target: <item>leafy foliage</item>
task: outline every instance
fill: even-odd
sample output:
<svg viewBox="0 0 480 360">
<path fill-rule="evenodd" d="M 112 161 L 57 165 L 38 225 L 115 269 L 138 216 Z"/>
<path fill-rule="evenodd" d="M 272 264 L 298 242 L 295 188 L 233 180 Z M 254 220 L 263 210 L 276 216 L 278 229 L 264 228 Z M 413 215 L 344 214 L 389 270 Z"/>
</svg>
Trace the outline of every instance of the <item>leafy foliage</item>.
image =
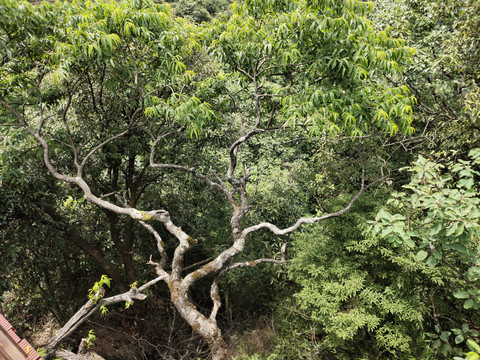
<svg viewBox="0 0 480 360">
<path fill-rule="evenodd" d="M 176 1 L 171 1 L 172 7 L 176 15 L 186 19 L 190 19 L 197 23 L 208 22 L 213 18 L 222 16 L 228 13 L 228 7 L 232 2 L 229 0 L 199 0 L 193 1 L 180 0 Z"/>
<path fill-rule="evenodd" d="M 478 191 L 476 178 L 479 174 L 478 169 L 480 150 L 471 149 L 468 160 L 451 161 L 440 155 L 434 161 L 421 156 L 409 170 L 412 174 L 412 181 L 403 187 L 409 192 L 394 193 L 389 201 L 392 207 L 391 211 L 383 210 L 378 212 L 371 229 L 372 235 L 385 239 L 394 250 L 397 258 L 396 262 L 419 273 L 421 278 L 433 283 L 424 289 L 430 296 L 436 335 L 432 336 L 432 347 L 445 356 L 450 353 L 461 355 L 463 350 L 452 345 L 449 339 L 452 332 L 443 330 L 440 318 L 436 313 L 439 307 L 444 311 L 445 307 L 460 313 L 453 318 L 460 319 L 473 309 L 479 309 L 478 294 L 478 267 L 479 249 L 477 240 L 479 233 Z M 455 345 L 462 342 L 467 338 L 456 329 Z M 445 294 L 443 299 L 437 296 L 433 299 L 433 294 L 440 291 Z"/>
<path fill-rule="evenodd" d="M 424 261 L 430 266 L 434 266 L 441 262 L 447 264 L 460 276 L 466 287 L 472 287 L 473 294 L 462 290 L 455 292 L 454 296 L 461 299 L 467 299 L 464 304 L 465 309 L 480 307 L 475 296 L 480 278 L 477 273 L 478 245 L 475 240 L 479 235 L 480 213 L 478 209 L 479 200 L 475 177 L 479 175 L 477 168 L 480 163 L 480 149 L 474 149 L 469 152 L 470 160 L 459 160 L 453 163 L 439 160 L 435 161 L 426 159 L 421 156 L 410 170 L 413 174 L 411 182 L 404 187 L 412 192 L 410 196 L 405 193 L 398 193 L 390 200 L 391 204 L 410 213 L 392 215 L 387 211 L 383 210 L 378 213 L 372 231 L 374 235 L 380 234 L 400 250 L 407 252 L 415 252 L 415 260 Z M 443 173 L 443 168 L 449 168 L 449 173 Z"/>
<path fill-rule="evenodd" d="M 326 336 L 325 340 L 329 348 L 345 356 L 352 356 L 351 349 L 355 348 L 355 358 L 375 358 L 389 354 L 399 358 L 418 355 L 424 351 L 425 344 L 417 340 L 422 335 L 418 332 L 429 310 L 421 296 L 415 289 L 415 280 L 406 274 L 402 275 L 398 266 L 385 259 L 384 250 L 378 243 L 363 235 L 363 225 L 381 197 L 361 202 L 356 214 L 352 213 L 335 222 L 296 237 L 296 255 L 290 269 L 291 277 L 301 285 L 301 290 L 295 295 L 302 310 L 317 327 L 319 333 L 324 332 Z"/>
<path fill-rule="evenodd" d="M 417 113 L 414 124 L 420 137 L 416 139 L 415 144 L 422 140 L 430 149 L 437 150 L 439 146 L 444 150 L 467 150 L 478 146 L 477 107 L 478 87 L 474 73 L 478 67 L 475 59 L 470 57 L 477 52 L 471 37 L 472 28 L 464 26 L 468 19 L 474 22 L 478 20 L 478 12 L 473 11 L 474 1 L 463 1 L 397 0 L 395 1 L 377 1 L 372 23 L 379 28 L 389 27 L 394 34 L 405 39 L 408 45 L 416 48 L 415 60 L 408 65 L 405 72 L 405 79 L 409 88 L 418 100 L 418 105 L 414 107 Z M 395 83 L 395 79 L 389 79 Z"/>
<path fill-rule="evenodd" d="M 381 74 L 397 74 L 413 52 L 403 41 L 390 36 L 388 31 L 375 33 L 371 24 L 365 17 L 369 9 L 369 4 L 357 1 L 343 1 L 338 3 L 322 2 L 309 4 L 299 1 L 285 3 L 251 1 L 233 6 L 233 14 L 227 23 L 217 19 L 212 32 L 213 49 L 221 61 L 244 79 L 253 76 L 262 90 L 262 98 L 272 98 L 264 112 L 278 108 L 282 110 L 272 121 L 284 121 L 291 126 L 302 125 L 308 126 L 312 135 L 343 132 L 355 136 L 367 133 L 370 127 L 378 127 L 387 133 L 394 134 L 399 130 L 411 134 L 412 106 L 415 100 L 409 96 L 406 87 L 389 87 L 381 78 Z"/>
<path fill-rule="evenodd" d="M 266 219 L 286 228 L 303 215 L 320 214 L 347 204 L 360 182 L 358 160 L 349 153 L 334 152 L 336 136 L 360 137 L 379 134 L 413 134 L 413 109 L 417 102 L 401 79 L 414 51 L 390 29 L 376 30 L 369 18 L 372 4 L 359 1 L 246 1 L 232 6 L 232 16 L 199 27 L 173 15 L 169 6 L 146 0 L 46 2 L 37 5 L 9 0 L 0 0 L 0 90 L 2 135 L 7 139 L 1 161 L 2 194 L 7 200 L 1 212 L 6 214 L 2 235 L 16 232 L 15 223 L 32 229 L 37 214 L 48 225 L 44 243 L 16 235 L 14 242 L 1 245 L 18 264 L 22 258 L 20 252 L 24 244 L 50 249 L 57 261 L 70 252 L 73 274 L 83 272 L 90 277 L 107 274 L 92 290 L 91 296 L 108 280 L 121 289 L 136 281 L 145 269 L 146 258 L 158 251 L 145 230 L 131 220 L 81 201 L 82 194 L 70 186 L 46 180 L 39 165 L 44 154 L 31 137 L 44 136 L 53 163 L 58 172 L 85 179 L 96 196 L 115 205 L 149 209 L 167 208 L 173 219 L 200 242 L 182 261 L 194 265 L 221 254 L 231 240 L 231 212 L 223 195 L 210 192 L 195 174 L 222 174 L 234 162 L 242 163 L 226 181 L 228 192 L 239 186 L 231 178 L 244 178 L 251 212 L 242 220 L 246 226 Z M 422 332 L 429 306 L 420 295 L 416 271 L 429 276 L 429 283 L 445 285 L 444 275 L 420 262 L 428 244 L 406 241 L 407 250 L 418 255 L 397 257 L 398 243 L 362 234 L 364 221 L 384 198 L 370 196 L 355 215 L 296 235 L 295 256 L 289 271 L 292 280 L 302 288 L 295 294 L 306 323 L 291 325 L 303 335 L 296 350 L 289 349 L 287 356 L 310 356 L 324 350 L 350 357 L 352 344 L 358 347 L 354 356 L 401 356 L 428 354 Z M 226 293 L 240 296 L 234 302 L 250 308 L 259 299 L 265 303 L 272 297 L 257 294 L 274 292 L 264 276 L 255 275 L 245 286 L 243 274 L 226 278 Z M 240 261 L 278 253 L 281 240 L 264 233 L 252 234 Z M 198 22 L 207 20 L 218 10 L 185 9 L 189 4 L 179 2 L 174 10 L 181 15 L 188 13 Z M 209 288 L 199 283 L 190 295 L 200 306 L 209 307 Z M 325 167 L 328 156 L 344 160 L 345 168 L 333 177 Z M 173 254 L 176 244 L 172 236 L 154 223 L 165 242 L 166 253 Z M 179 174 L 176 165 L 158 172 L 148 166 L 156 159 L 183 166 Z M 404 217 L 392 215 L 394 234 L 398 233 Z M 4 280 L 7 288 L 30 275 L 26 271 L 20 278 Z M 80 247 L 86 254 L 71 254 L 69 243 Z M 48 268 L 50 257 L 44 256 L 45 267 L 34 266 L 32 273 Z M 307 338 L 313 338 L 317 346 L 309 354 Z M 460 188 L 474 187 L 466 177 Z M 231 146 L 237 140 L 242 142 L 241 151 Z M 59 269 L 53 282 L 62 283 Z M 38 283 L 49 276 L 35 274 Z M 323 137 L 333 139 L 331 143 L 318 141 Z M 243 199 L 236 193 L 232 203 Z M 440 331 L 438 338 L 451 336 Z M 206 7 L 219 4 L 201 2 Z M 25 256 L 33 263 L 34 255 Z"/>
</svg>

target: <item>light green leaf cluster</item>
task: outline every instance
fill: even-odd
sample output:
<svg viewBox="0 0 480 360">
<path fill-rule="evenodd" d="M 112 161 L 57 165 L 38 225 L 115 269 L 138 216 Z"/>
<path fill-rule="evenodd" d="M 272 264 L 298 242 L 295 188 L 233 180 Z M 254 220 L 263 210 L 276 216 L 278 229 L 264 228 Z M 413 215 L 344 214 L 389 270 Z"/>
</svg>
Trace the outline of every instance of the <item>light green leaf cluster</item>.
<svg viewBox="0 0 480 360">
<path fill-rule="evenodd" d="M 266 96 L 275 96 L 282 100 L 282 112 L 287 124 L 294 126 L 301 124 L 309 127 L 312 135 L 343 132 L 356 136 L 366 133 L 369 128 L 376 127 L 389 134 L 399 132 L 412 133 L 412 105 L 416 102 L 406 87 L 392 87 L 383 80 L 383 76 L 397 76 L 415 50 L 406 46 L 404 41 L 390 36 L 389 30 L 375 32 L 366 15 L 373 4 L 359 1 L 342 1 L 331 3 L 327 1 L 309 2 L 298 0 L 285 2 L 273 1 L 248 1 L 234 6 L 232 16 L 227 23 L 218 19 L 206 36 L 212 37 L 212 51 L 234 72 L 238 71 L 255 77 L 258 83 L 276 82 L 275 91 L 263 87 Z"/>
<path fill-rule="evenodd" d="M 86 337 L 87 348 L 89 349 L 93 346 L 96 339 L 96 337 L 95 333 L 93 329 L 91 329 L 88 334 L 87 339 Z"/>
<path fill-rule="evenodd" d="M 158 123 L 169 121 L 185 124 L 192 136 L 198 136 L 204 127 L 203 123 L 212 120 L 214 116 L 209 103 L 192 93 L 186 94 L 185 88 L 194 90 L 198 77 L 193 67 L 187 69 L 186 62 L 199 51 L 199 32 L 189 23 L 173 16 L 168 6 L 149 1 L 100 1 L 45 2 L 35 6 L 19 1 L 1 0 L 0 7 L 6 25 L 0 30 L 0 39 L 6 46 L 0 50 L 3 61 L 0 70 L 0 89 L 8 90 L 9 100 L 23 103 L 27 97 L 32 105 L 39 104 L 36 87 L 40 84 L 42 102 L 50 99 L 57 105 L 60 99 L 71 98 L 67 102 L 81 102 L 80 90 L 71 85 L 78 84 L 88 87 L 91 95 L 99 98 L 93 100 L 94 110 L 98 112 L 98 105 L 104 99 L 117 97 L 119 108 L 144 106 L 143 111 Z M 26 38 L 29 43 L 24 45 L 7 39 Z M 79 137 L 87 131 L 85 122 L 80 122 Z M 74 104 L 77 114 L 87 111 Z"/>
<path fill-rule="evenodd" d="M 398 209 L 410 209 L 410 214 L 406 215 L 397 214 L 392 215 L 384 209 L 379 212 L 372 226 L 372 234 L 384 237 L 405 251 L 412 251 L 416 253 L 415 258 L 419 261 L 426 260 L 427 265 L 434 266 L 441 262 L 455 261 L 455 267 L 469 283 L 476 283 L 480 278 L 478 255 L 480 249 L 476 241 L 480 234 L 480 212 L 477 207 L 480 203 L 476 178 L 479 174 L 478 169 L 480 162 L 478 149 L 472 149 L 469 154 L 470 160 L 459 160 L 452 162 L 440 157 L 435 161 L 419 156 L 418 160 L 408 171 L 412 173 L 411 183 L 403 187 L 410 193 L 396 193 L 389 202 Z M 475 289 L 469 289 L 475 293 L 466 297 L 465 308 L 479 308 L 480 304 L 477 298 Z M 466 293 L 462 292 L 456 293 L 458 298 L 463 298 Z"/>
<path fill-rule="evenodd" d="M 111 279 L 107 277 L 109 276 L 103 275 L 102 274 L 100 281 L 94 283 L 93 287 L 89 290 L 89 298 L 96 303 L 101 297 L 100 298 L 96 298 L 95 296 L 100 289 L 101 288 L 105 285 L 109 287 L 111 287 Z"/>
<path fill-rule="evenodd" d="M 415 292 L 414 279 L 399 272 L 401 265 L 392 262 L 385 245 L 371 238 L 362 236 L 361 224 L 363 215 L 349 214 L 331 226 L 325 225 L 307 233 L 296 236 L 296 254 L 290 266 L 291 278 L 301 285 L 301 290 L 294 294 L 302 309 L 326 335 L 326 342 L 338 352 L 345 347 L 355 347 L 358 351 L 356 359 L 365 354 L 366 358 L 374 358 L 370 347 L 375 347 L 380 352 L 384 352 L 400 357 L 416 353 L 415 342 L 426 316 L 428 310 L 419 293 Z M 384 211 L 381 216 L 390 217 Z"/>
<path fill-rule="evenodd" d="M 118 47 L 134 38 L 144 41 L 154 40 L 161 34 L 168 37 L 169 28 L 174 26 L 167 7 L 154 4 L 148 1 L 140 2 L 129 2 L 117 3 L 112 1 L 96 2 L 73 1 L 63 3 L 58 9 L 64 17 L 65 29 L 59 31 L 61 36 L 56 43 L 56 56 L 58 60 L 65 58 L 68 53 L 77 57 L 104 59 L 112 56 Z"/>
<path fill-rule="evenodd" d="M 215 114 L 210 104 L 203 102 L 195 96 L 188 96 L 181 94 L 172 94 L 165 102 L 155 96 L 148 100 L 153 104 L 145 109 L 145 114 L 151 118 L 162 118 L 174 123 L 179 123 L 187 126 L 187 132 L 194 136 L 198 137 L 202 131 L 204 124 L 208 124 L 215 119 Z"/>
</svg>

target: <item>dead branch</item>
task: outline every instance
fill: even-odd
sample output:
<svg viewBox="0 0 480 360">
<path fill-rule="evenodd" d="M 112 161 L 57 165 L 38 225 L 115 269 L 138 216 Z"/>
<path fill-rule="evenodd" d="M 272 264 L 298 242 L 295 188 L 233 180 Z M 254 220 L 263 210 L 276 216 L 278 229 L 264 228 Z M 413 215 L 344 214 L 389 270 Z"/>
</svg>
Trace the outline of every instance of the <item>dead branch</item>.
<svg viewBox="0 0 480 360">
<path fill-rule="evenodd" d="M 89 299 L 70 319 L 49 341 L 46 346 L 47 354 L 45 359 L 50 359 L 55 353 L 55 351 L 59 344 L 92 315 L 98 311 L 103 306 L 107 306 L 122 302 L 127 302 L 132 303 L 136 300 L 144 300 L 147 296 L 141 292 L 160 281 L 165 280 L 165 276 L 161 275 L 136 289 L 132 289 L 127 292 L 107 298 L 102 298 L 102 293 L 104 293 L 104 289 L 100 288 L 93 300 Z"/>
</svg>

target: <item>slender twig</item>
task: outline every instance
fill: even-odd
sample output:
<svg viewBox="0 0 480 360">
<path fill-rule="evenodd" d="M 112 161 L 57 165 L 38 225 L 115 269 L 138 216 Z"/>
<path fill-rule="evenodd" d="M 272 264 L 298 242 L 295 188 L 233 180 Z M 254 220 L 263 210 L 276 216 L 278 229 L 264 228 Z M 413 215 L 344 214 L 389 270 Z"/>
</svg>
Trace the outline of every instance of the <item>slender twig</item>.
<svg viewBox="0 0 480 360">
<path fill-rule="evenodd" d="M 164 245 L 164 243 L 161 237 L 157 231 L 149 224 L 148 224 L 143 221 L 139 221 L 139 223 L 149 231 L 154 237 L 157 241 L 157 248 L 161 256 L 162 260 L 160 264 L 157 264 L 162 270 L 168 261 L 168 257 L 165 250 Z"/>
<path fill-rule="evenodd" d="M 130 127 L 129 126 L 126 130 L 107 139 L 93 148 L 83 159 L 79 167 L 78 172 L 78 176 L 81 176 L 82 174 L 83 169 L 86 163 L 87 163 L 91 156 L 95 154 L 95 153 L 106 145 L 119 138 L 120 138 L 129 133 L 130 129 Z"/>
<path fill-rule="evenodd" d="M 362 167 L 361 176 L 361 185 L 359 190 L 355 196 L 351 200 L 344 208 L 338 211 L 320 216 L 316 217 L 303 217 L 297 220 L 297 222 L 293 225 L 284 229 L 281 229 L 274 225 L 268 222 L 263 222 L 259 224 L 251 226 L 247 228 L 242 231 L 242 235 L 245 236 L 253 232 L 264 228 L 268 229 L 277 235 L 284 235 L 292 232 L 298 229 L 301 225 L 306 224 L 312 224 L 328 219 L 338 217 L 342 215 L 347 212 L 360 197 L 366 189 L 365 182 L 365 167 L 362 153 L 361 149 L 361 145 L 359 142 L 359 159 Z"/>
</svg>

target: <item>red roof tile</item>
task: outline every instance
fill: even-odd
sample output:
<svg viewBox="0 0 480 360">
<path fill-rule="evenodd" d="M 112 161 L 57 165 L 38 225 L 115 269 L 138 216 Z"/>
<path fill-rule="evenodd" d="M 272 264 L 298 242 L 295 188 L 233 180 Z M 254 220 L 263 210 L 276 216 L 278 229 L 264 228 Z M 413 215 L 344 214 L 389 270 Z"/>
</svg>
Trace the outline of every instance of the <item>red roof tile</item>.
<svg viewBox="0 0 480 360">
<path fill-rule="evenodd" d="M 15 331 L 12 326 L 5 318 L 1 313 L 0 316 L 0 354 L 4 353 L 13 360 L 40 360 L 42 359 L 32 346 L 29 344 L 27 340 L 22 340 L 16 335 Z"/>
</svg>

